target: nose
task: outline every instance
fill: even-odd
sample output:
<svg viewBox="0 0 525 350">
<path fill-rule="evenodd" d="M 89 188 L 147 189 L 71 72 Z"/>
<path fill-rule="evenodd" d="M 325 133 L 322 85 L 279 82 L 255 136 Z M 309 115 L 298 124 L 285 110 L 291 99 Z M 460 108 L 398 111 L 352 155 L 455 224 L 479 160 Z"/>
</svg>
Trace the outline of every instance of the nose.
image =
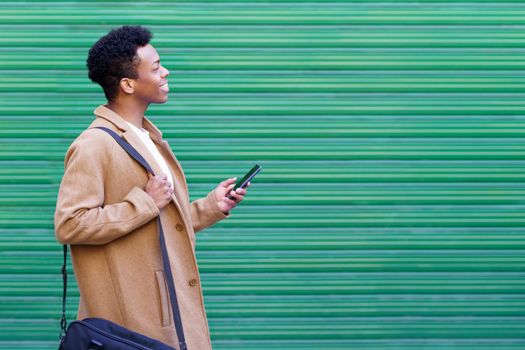
<svg viewBox="0 0 525 350">
<path fill-rule="evenodd" d="M 164 67 L 162 67 L 164 70 L 164 74 L 161 76 L 165 77 L 169 76 L 170 73 L 169 70 Z"/>
</svg>

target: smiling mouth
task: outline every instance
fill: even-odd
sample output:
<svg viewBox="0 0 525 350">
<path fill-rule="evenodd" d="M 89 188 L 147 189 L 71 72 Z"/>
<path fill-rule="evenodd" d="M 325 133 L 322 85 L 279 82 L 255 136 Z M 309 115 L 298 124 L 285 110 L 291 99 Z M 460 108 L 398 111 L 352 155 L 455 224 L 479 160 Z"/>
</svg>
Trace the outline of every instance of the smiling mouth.
<svg viewBox="0 0 525 350">
<path fill-rule="evenodd" d="M 169 92 L 169 87 L 168 83 L 166 83 L 162 85 L 159 87 L 163 90 L 167 92 L 168 90 Z"/>
</svg>

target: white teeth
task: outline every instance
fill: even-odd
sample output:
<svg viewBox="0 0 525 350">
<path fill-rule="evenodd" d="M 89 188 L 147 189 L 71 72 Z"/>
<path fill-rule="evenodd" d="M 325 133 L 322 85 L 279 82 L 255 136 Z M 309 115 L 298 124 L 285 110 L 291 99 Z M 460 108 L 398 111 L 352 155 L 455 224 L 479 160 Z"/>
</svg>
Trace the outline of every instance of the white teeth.
<svg viewBox="0 0 525 350">
<path fill-rule="evenodd" d="M 168 83 L 165 84 L 160 87 L 163 88 L 165 89 L 168 88 Z"/>
</svg>

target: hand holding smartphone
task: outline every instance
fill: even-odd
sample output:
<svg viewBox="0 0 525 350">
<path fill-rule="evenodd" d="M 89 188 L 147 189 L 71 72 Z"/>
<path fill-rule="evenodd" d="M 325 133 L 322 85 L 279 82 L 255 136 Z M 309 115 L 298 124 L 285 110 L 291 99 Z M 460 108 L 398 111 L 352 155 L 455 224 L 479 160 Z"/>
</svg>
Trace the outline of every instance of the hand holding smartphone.
<svg viewBox="0 0 525 350">
<path fill-rule="evenodd" d="M 262 169 L 261 165 L 256 164 L 250 171 L 243 176 L 243 178 L 238 181 L 232 189 L 234 191 L 239 188 L 245 188 L 248 184 Z M 227 198 L 231 199 L 235 199 L 229 194 L 228 193 Z"/>
</svg>

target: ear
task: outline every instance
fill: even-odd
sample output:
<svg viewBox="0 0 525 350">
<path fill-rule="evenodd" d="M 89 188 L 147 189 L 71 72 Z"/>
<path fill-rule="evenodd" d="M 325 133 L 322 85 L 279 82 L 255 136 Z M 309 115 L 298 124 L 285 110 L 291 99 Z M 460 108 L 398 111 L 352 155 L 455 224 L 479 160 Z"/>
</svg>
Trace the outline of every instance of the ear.
<svg viewBox="0 0 525 350">
<path fill-rule="evenodd" d="M 135 83 L 133 79 L 127 78 L 122 78 L 119 83 L 120 89 L 125 93 L 129 95 L 133 94 L 134 92 Z"/>
</svg>

